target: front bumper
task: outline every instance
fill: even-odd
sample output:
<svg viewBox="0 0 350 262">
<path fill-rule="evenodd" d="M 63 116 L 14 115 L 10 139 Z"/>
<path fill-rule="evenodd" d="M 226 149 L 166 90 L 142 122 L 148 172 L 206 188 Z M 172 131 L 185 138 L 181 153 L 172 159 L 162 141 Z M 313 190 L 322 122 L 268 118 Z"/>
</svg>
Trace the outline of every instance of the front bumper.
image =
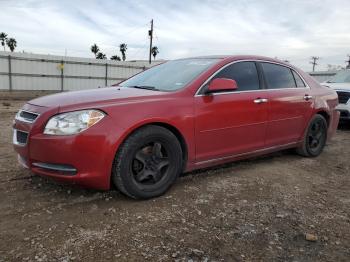
<svg viewBox="0 0 350 262">
<path fill-rule="evenodd" d="M 113 121 L 107 116 L 97 124 L 79 134 L 66 136 L 60 136 L 46 135 L 42 133 L 48 118 L 54 114 L 52 112 L 48 113 L 43 112 L 34 123 L 26 123 L 16 120 L 14 123 L 14 130 L 20 130 L 28 133 L 27 143 L 23 144 L 14 143 L 14 148 L 18 155 L 19 163 L 39 175 L 51 177 L 58 181 L 74 183 L 82 186 L 96 189 L 107 190 L 110 188 L 110 175 L 114 158 L 122 132 L 120 128 L 113 129 Z M 31 110 L 35 112 L 45 109 L 29 105 Z"/>
</svg>

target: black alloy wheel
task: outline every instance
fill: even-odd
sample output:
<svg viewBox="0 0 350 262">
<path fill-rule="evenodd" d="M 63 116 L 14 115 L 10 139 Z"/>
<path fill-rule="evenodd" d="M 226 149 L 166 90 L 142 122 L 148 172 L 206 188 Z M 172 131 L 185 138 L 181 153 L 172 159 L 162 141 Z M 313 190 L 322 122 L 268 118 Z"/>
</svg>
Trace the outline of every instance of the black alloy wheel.
<svg viewBox="0 0 350 262">
<path fill-rule="evenodd" d="M 123 193 L 133 198 L 140 199 L 145 199 L 155 197 L 165 193 L 168 189 L 175 181 L 183 169 L 183 155 L 181 146 L 176 136 L 169 130 L 163 127 L 154 125 L 142 127 L 129 136 L 120 147 L 116 155 L 112 172 L 112 180 L 116 187 Z"/>
<path fill-rule="evenodd" d="M 300 155 L 310 157 L 315 157 L 319 155 L 323 150 L 325 146 L 327 139 L 327 122 L 323 116 L 318 114 L 316 114 L 311 120 L 305 133 L 304 138 L 302 144 L 298 149 L 297 147 L 297 151 Z"/>
<path fill-rule="evenodd" d="M 310 130 L 308 136 L 308 146 L 310 151 L 314 153 L 318 152 L 320 149 L 324 144 L 326 136 L 326 127 L 325 129 L 324 121 L 321 119 L 319 118 L 314 121 L 313 121 L 310 127 Z"/>
<path fill-rule="evenodd" d="M 168 170 L 169 166 L 169 162 L 168 153 L 165 146 L 160 142 L 153 142 L 149 144 L 142 146 L 136 153 L 132 162 L 131 170 L 134 176 L 135 181 L 141 186 L 144 185 L 152 185 L 156 184 L 167 175 Z"/>
</svg>

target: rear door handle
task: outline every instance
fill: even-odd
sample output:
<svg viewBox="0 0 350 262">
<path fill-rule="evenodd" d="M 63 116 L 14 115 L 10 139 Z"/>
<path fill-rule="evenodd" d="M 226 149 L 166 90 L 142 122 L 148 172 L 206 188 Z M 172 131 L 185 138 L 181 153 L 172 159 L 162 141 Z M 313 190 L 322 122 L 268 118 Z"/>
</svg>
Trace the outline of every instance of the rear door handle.
<svg viewBox="0 0 350 262">
<path fill-rule="evenodd" d="M 304 100 L 308 101 L 308 100 L 312 99 L 312 96 L 307 94 L 304 96 Z"/>
<path fill-rule="evenodd" d="M 254 103 L 259 104 L 268 102 L 268 99 L 262 98 L 258 98 L 254 100 Z"/>
</svg>

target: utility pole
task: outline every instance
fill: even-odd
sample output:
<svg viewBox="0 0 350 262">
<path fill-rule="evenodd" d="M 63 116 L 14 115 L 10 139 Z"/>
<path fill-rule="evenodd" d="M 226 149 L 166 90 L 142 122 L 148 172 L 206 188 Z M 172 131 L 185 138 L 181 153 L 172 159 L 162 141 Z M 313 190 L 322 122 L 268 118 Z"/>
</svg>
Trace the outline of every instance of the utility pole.
<svg viewBox="0 0 350 262">
<path fill-rule="evenodd" d="M 150 38 L 150 42 L 149 55 L 149 64 L 151 64 L 152 48 L 153 32 L 153 18 L 151 21 L 151 28 L 148 32 Z"/>
<path fill-rule="evenodd" d="M 347 64 L 346 69 L 350 69 L 350 55 L 346 55 L 348 56 L 348 60 L 344 62 L 348 63 Z"/>
<path fill-rule="evenodd" d="M 313 57 L 310 58 L 314 61 L 310 61 L 310 62 L 313 66 L 313 73 L 315 70 L 315 66 L 319 64 L 316 63 L 316 61 L 320 58 L 318 57 L 313 56 Z"/>
</svg>

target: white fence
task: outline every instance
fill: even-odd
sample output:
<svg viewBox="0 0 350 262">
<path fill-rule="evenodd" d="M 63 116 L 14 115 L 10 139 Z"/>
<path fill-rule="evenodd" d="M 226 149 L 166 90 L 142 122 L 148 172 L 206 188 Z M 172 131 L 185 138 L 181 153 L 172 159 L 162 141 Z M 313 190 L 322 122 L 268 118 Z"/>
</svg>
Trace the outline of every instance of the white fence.
<svg viewBox="0 0 350 262">
<path fill-rule="evenodd" d="M 151 66 L 147 61 L 129 61 L 125 62 L 121 61 L 102 60 L 85 58 L 69 57 L 20 53 L 13 53 L 0 51 L 0 90 L 41 90 L 60 91 L 89 89 L 107 86 L 117 83 L 141 71 L 160 63 L 160 61 L 152 62 Z M 310 72 L 309 74 L 321 82 L 325 81 L 335 75 L 336 71 L 320 71 L 318 72 Z"/>
<path fill-rule="evenodd" d="M 107 86 L 117 83 L 127 78 L 160 62 L 154 62 L 150 65 L 145 61 L 125 61 L 127 62 L 119 61 L 103 60 L 72 57 L 62 57 L 58 56 L 33 54 L 4 52 L 0 51 L 0 90 L 45 90 L 60 91 L 89 89 Z"/>
</svg>

